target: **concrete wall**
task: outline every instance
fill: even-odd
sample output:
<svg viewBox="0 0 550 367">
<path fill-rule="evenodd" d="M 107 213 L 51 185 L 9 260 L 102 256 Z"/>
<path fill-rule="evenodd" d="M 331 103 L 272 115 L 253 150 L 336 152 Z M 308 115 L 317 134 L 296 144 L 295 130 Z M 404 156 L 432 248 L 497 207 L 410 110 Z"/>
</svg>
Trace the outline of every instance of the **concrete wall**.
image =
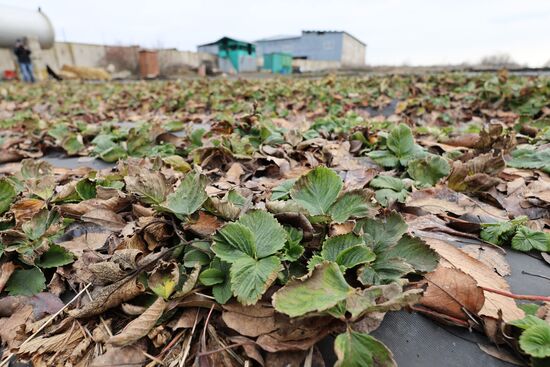
<svg viewBox="0 0 550 367">
<path fill-rule="evenodd" d="M 342 65 L 340 61 L 329 61 L 313 60 L 293 59 L 292 64 L 293 68 L 298 68 L 302 72 L 312 72 L 339 69 Z"/>
<path fill-rule="evenodd" d="M 198 52 L 184 51 L 179 51 L 176 49 L 164 49 L 158 51 L 159 59 L 159 63 L 161 70 L 161 74 L 163 68 L 172 68 L 180 66 L 188 66 L 194 68 L 198 68 L 202 63 L 206 62 L 210 62 L 215 64 L 217 60 L 217 56 L 209 53 Z"/>
<path fill-rule="evenodd" d="M 0 73 L 4 70 L 14 70 L 15 68 L 15 58 L 11 49 L 0 48 Z"/>
<path fill-rule="evenodd" d="M 365 62 L 366 46 L 348 34 L 344 33 L 342 48 L 342 52 L 341 61 L 343 66 L 364 66 Z"/>
<path fill-rule="evenodd" d="M 111 64 L 114 66 L 116 71 L 128 70 L 133 73 L 137 73 L 139 56 L 139 46 L 111 46 L 77 43 L 56 42 L 52 48 L 41 51 L 41 55 L 44 65 L 48 65 L 55 70 L 60 70 L 63 65 L 94 67 L 100 67 L 104 68 Z M 162 72 L 174 69 L 181 66 L 187 66 L 193 68 L 197 68 L 204 62 L 209 62 L 217 65 L 217 56 L 210 54 L 201 52 L 181 51 L 174 49 L 164 49 L 159 51 L 159 64 Z M 0 73 L 4 70 L 15 70 L 15 59 L 10 49 L 4 49 L 0 48 Z"/>
</svg>

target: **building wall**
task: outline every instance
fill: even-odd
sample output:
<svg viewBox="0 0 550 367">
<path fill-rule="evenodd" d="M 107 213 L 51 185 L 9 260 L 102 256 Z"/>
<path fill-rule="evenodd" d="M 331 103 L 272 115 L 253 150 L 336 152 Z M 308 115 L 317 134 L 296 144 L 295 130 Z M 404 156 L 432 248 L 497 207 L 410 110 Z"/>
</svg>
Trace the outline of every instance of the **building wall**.
<svg viewBox="0 0 550 367">
<path fill-rule="evenodd" d="M 133 73 L 138 71 L 139 47 L 135 46 L 110 46 L 76 43 L 56 42 L 52 48 L 40 51 L 44 66 L 48 65 L 57 72 L 64 65 L 94 67 L 100 67 L 105 68 L 110 64 L 114 65 L 116 71 L 128 70 Z M 158 50 L 161 73 L 167 69 L 185 65 L 194 68 L 198 68 L 203 62 L 207 61 L 217 64 L 217 56 L 212 54 L 199 52 L 183 51 L 179 51 L 175 49 Z M 3 70 L 15 70 L 15 59 L 12 55 L 11 49 L 0 48 L 0 75 Z"/>
<path fill-rule="evenodd" d="M 340 62 L 342 66 L 361 66 L 365 64 L 365 60 L 366 46 L 351 36 L 344 32 L 303 32 L 301 37 L 297 37 L 274 40 L 258 41 L 257 46 L 258 54 L 261 55 L 269 53 L 280 52 L 290 53 L 295 58 L 305 58 L 309 60 L 326 61 L 335 61 Z"/>
<path fill-rule="evenodd" d="M 217 55 L 219 50 L 217 45 L 207 45 L 205 46 L 198 46 L 197 49 L 198 52 L 214 54 L 215 55 Z"/>
<path fill-rule="evenodd" d="M 314 72 L 319 71 L 334 70 L 339 69 L 342 65 L 340 61 L 332 61 L 312 60 L 308 60 L 294 59 L 292 63 L 293 68 L 297 68 L 301 72 Z"/>
<path fill-rule="evenodd" d="M 215 64 L 217 59 L 216 55 L 208 53 L 199 52 L 183 51 L 179 51 L 176 49 L 164 49 L 158 51 L 159 62 L 162 74 L 164 68 L 171 68 L 184 65 L 189 67 L 198 68 L 203 62 L 207 61 L 211 62 Z"/>
<path fill-rule="evenodd" d="M 306 55 L 308 59 L 327 61 L 341 61 L 343 40 L 344 33 L 338 32 L 327 32 L 323 33 L 311 32 L 303 32 L 299 44 L 299 53 Z M 292 57 L 301 56 L 297 54 Z"/>
<path fill-rule="evenodd" d="M 290 38 L 275 40 L 261 41 L 257 43 L 257 48 L 259 54 L 264 54 L 278 52 L 290 53 L 295 58 L 304 58 L 312 60 L 335 61 L 340 61 L 342 50 L 342 43 L 343 33 L 339 32 L 316 33 L 304 32 L 301 37 Z"/>
<path fill-rule="evenodd" d="M 296 37 L 292 38 L 288 38 L 279 40 L 263 41 L 256 43 L 256 50 L 258 55 L 262 55 L 270 53 L 275 53 L 282 52 L 291 54 L 295 57 L 299 49 L 299 45 L 300 37 Z"/>
<path fill-rule="evenodd" d="M 342 52 L 341 61 L 343 66 L 364 66 L 365 62 L 366 46 L 349 35 L 344 33 L 343 38 Z"/>
<path fill-rule="evenodd" d="M 15 65 L 15 58 L 11 49 L 1 48 L 0 49 L 0 73 L 4 70 L 15 70 L 16 66 Z"/>
</svg>

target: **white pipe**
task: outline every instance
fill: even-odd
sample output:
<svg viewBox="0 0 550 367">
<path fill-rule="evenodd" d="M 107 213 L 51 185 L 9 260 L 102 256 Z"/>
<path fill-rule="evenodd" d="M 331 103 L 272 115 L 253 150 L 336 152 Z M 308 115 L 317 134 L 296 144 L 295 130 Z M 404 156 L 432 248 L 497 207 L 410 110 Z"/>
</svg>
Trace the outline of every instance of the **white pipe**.
<svg viewBox="0 0 550 367">
<path fill-rule="evenodd" d="M 36 37 L 38 40 L 42 49 L 47 49 L 52 47 L 54 43 L 55 37 L 53 26 L 48 18 L 41 10 L 35 11 L 11 7 L 4 5 L 0 5 L 0 48 L 9 48 L 13 47 L 17 39 L 25 37 Z"/>
</svg>

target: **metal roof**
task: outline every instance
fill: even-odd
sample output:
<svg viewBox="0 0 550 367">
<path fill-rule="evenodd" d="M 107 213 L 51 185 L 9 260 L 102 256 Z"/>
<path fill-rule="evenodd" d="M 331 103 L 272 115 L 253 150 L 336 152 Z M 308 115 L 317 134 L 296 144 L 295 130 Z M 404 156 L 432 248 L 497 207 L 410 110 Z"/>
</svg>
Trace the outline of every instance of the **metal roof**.
<svg viewBox="0 0 550 367">
<path fill-rule="evenodd" d="M 326 30 L 305 30 L 301 32 L 303 33 L 301 34 L 308 33 L 321 33 L 319 34 L 326 33 L 341 33 L 346 34 L 358 42 L 365 46 L 367 45 L 356 37 L 352 35 L 348 32 L 344 31 Z"/>
<path fill-rule="evenodd" d="M 300 36 L 290 35 L 275 35 L 275 36 L 263 38 L 256 41 L 254 42 L 263 42 L 276 41 L 283 40 L 300 38 Z"/>
<path fill-rule="evenodd" d="M 252 42 L 244 41 L 233 38 L 227 37 L 223 37 L 218 40 L 214 42 L 203 44 L 198 45 L 197 47 L 208 46 L 210 46 L 218 44 L 223 42 L 224 41 L 232 41 L 236 43 L 250 44 L 254 44 Z"/>
<path fill-rule="evenodd" d="M 284 40 L 295 39 L 300 38 L 303 34 L 312 33 L 322 34 L 325 33 L 339 33 L 346 34 L 361 44 L 366 46 L 366 44 L 346 31 L 326 30 L 304 30 L 303 32 L 302 30 L 302 35 L 295 36 L 289 35 L 278 35 L 257 40 L 256 43 L 276 41 L 280 41 Z"/>
</svg>

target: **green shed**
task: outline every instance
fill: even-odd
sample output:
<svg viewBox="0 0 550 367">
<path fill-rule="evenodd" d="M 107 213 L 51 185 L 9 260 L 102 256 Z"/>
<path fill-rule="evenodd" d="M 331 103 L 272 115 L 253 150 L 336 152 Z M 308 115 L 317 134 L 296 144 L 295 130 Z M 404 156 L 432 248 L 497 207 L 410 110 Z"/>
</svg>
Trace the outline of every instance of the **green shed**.
<svg viewBox="0 0 550 367">
<path fill-rule="evenodd" d="M 227 37 L 224 37 L 215 42 L 198 46 L 198 51 L 212 53 L 218 55 L 220 69 L 225 72 L 231 72 L 256 71 L 256 49 L 254 44 L 248 42 L 242 41 Z"/>
<path fill-rule="evenodd" d="M 271 70 L 272 73 L 285 74 L 292 74 L 292 55 L 287 53 L 278 52 L 272 53 L 264 54 L 264 59 L 263 70 Z"/>
</svg>

